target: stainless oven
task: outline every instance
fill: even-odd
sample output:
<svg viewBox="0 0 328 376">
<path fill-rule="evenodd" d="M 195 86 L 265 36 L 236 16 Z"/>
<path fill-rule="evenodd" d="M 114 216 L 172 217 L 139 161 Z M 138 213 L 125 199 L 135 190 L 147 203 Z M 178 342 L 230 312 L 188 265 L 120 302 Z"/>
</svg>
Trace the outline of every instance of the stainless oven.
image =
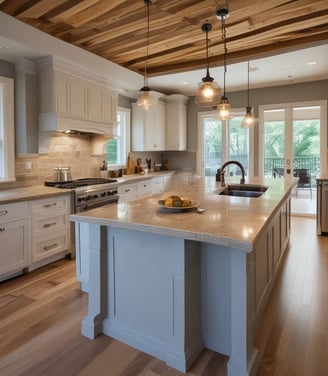
<svg viewBox="0 0 328 376">
<path fill-rule="evenodd" d="M 87 178 L 83 179 L 78 179 L 67 182 L 45 182 L 45 185 L 59 188 L 72 189 L 71 208 L 71 214 L 79 213 L 94 209 L 103 206 L 117 203 L 119 199 L 118 192 L 118 185 L 117 180 L 113 179 L 99 178 Z M 75 226 L 74 222 L 70 222 L 70 244 L 71 258 L 75 258 Z"/>
</svg>

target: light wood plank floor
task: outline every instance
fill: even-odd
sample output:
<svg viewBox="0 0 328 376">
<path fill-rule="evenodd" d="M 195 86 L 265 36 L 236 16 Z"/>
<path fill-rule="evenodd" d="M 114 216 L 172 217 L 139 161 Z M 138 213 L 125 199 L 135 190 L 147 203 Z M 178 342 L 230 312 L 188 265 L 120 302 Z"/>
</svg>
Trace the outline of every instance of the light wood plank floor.
<svg viewBox="0 0 328 376">
<path fill-rule="evenodd" d="M 182 374 L 165 365 L 163 362 L 103 335 L 92 342 L 80 334 L 80 324 L 86 314 L 87 296 L 80 292 L 78 284 L 75 279 L 75 268 L 74 261 L 62 260 L 28 274 L 0 284 L 0 376 L 74 376 L 181 376 Z M 270 375 L 289 376 L 319 376 L 328 375 L 328 307 L 327 303 L 328 275 L 328 237 L 316 237 L 315 232 L 315 220 L 310 218 L 297 218 L 292 218 L 292 236 L 282 269 L 267 306 L 255 342 L 261 357 L 258 376 Z M 194 376 L 226 376 L 227 357 L 205 349 L 187 375 Z"/>
</svg>

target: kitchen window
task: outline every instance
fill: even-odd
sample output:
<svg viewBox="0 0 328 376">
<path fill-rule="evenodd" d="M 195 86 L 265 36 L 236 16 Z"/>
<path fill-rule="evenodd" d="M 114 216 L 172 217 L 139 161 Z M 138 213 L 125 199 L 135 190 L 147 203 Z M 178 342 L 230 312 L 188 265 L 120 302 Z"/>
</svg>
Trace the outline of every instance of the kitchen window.
<svg viewBox="0 0 328 376">
<path fill-rule="evenodd" d="M 130 150 L 130 110 L 125 108 L 117 107 L 117 127 L 114 138 L 110 140 L 107 144 L 107 161 L 109 168 L 112 166 L 118 167 L 125 166 L 126 162 L 126 158 Z"/>
<path fill-rule="evenodd" d="M 12 78 L 0 77 L 0 182 L 7 182 L 15 180 L 15 154 L 14 131 L 14 82 Z"/>
<path fill-rule="evenodd" d="M 253 172 L 249 170 L 253 162 L 249 159 L 253 157 L 251 144 L 253 137 L 253 130 L 241 128 L 241 123 L 244 116 L 244 109 L 240 110 L 235 109 L 233 112 L 233 118 L 228 121 L 221 121 L 216 119 L 216 113 L 212 111 L 199 113 L 198 128 L 198 136 L 197 170 L 201 175 L 210 176 L 215 176 L 217 170 L 224 162 L 232 159 L 237 160 L 243 164 L 247 176 L 252 176 Z M 230 176 L 239 175 L 241 173 L 235 165 L 226 167 Z"/>
</svg>

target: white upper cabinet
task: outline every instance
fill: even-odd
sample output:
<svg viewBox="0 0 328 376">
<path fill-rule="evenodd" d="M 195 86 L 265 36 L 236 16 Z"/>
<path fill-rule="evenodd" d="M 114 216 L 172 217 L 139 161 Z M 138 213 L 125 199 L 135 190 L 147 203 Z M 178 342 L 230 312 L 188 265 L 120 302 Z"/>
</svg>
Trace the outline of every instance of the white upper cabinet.
<svg viewBox="0 0 328 376">
<path fill-rule="evenodd" d="M 177 150 L 186 150 L 186 105 L 188 98 L 181 95 L 175 95 L 167 96 L 163 95 L 157 103 L 146 111 L 135 103 L 132 104 L 132 151 L 154 151 Z"/>
<path fill-rule="evenodd" d="M 153 106 L 152 106 L 146 111 L 135 103 L 132 104 L 132 151 L 161 151 L 165 150 L 165 136 L 166 114 L 166 110 L 165 103 L 160 100 Z"/>
<path fill-rule="evenodd" d="M 72 130 L 103 134 L 113 134 L 113 129 L 116 125 L 116 94 L 104 84 L 107 79 L 103 78 L 103 83 L 99 77 L 94 77 L 88 72 L 74 71 L 74 67 L 66 65 L 53 57 L 39 59 L 39 68 L 41 108 L 40 107 L 39 121 L 40 131 L 57 131 Z"/>
<path fill-rule="evenodd" d="M 167 99 L 166 110 L 166 141 L 165 150 L 172 150 L 179 151 L 186 150 L 187 138 L 187 104 L 188 98 L 182 95 L 172 95 Z"/>
</svg>

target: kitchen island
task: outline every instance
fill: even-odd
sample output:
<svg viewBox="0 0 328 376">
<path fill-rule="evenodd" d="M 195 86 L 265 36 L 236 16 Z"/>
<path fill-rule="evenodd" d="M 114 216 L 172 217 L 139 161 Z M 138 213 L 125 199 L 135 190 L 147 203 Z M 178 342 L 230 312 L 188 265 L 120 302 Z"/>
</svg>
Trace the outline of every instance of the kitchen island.
<svg viewBox="0 0 328 376">
<path fill-rule="evenodd" d="M 162 208 L 158 203 L 160 196 L 156 195 L 126 203 L 104 207 L 70 217 L 76 224 L 77 254 L 77 273 L 83 290 L 89 293 L 88 314 L 82 324 L 82 333 L 92 339 L 102 332 L 165 361 L 169 365 L 183 372 L 188 369 L 204 347 L 229 356 L 228 375 L 255 375 L 258 361 L 257 351 L 253 346 L 254 336 L 290 237 L 290 198 L 294 184 L 294 180 L 270 179 L 262 182 L 270 188 L 259 198 L 222 196 L 218 194 L 224 189 L 211 177 L 195 179 L 183 192 L 177 192 L 198 202 L 206 211 L 201 215 L 192 210 L 179 211 Z"/>
</svg>

